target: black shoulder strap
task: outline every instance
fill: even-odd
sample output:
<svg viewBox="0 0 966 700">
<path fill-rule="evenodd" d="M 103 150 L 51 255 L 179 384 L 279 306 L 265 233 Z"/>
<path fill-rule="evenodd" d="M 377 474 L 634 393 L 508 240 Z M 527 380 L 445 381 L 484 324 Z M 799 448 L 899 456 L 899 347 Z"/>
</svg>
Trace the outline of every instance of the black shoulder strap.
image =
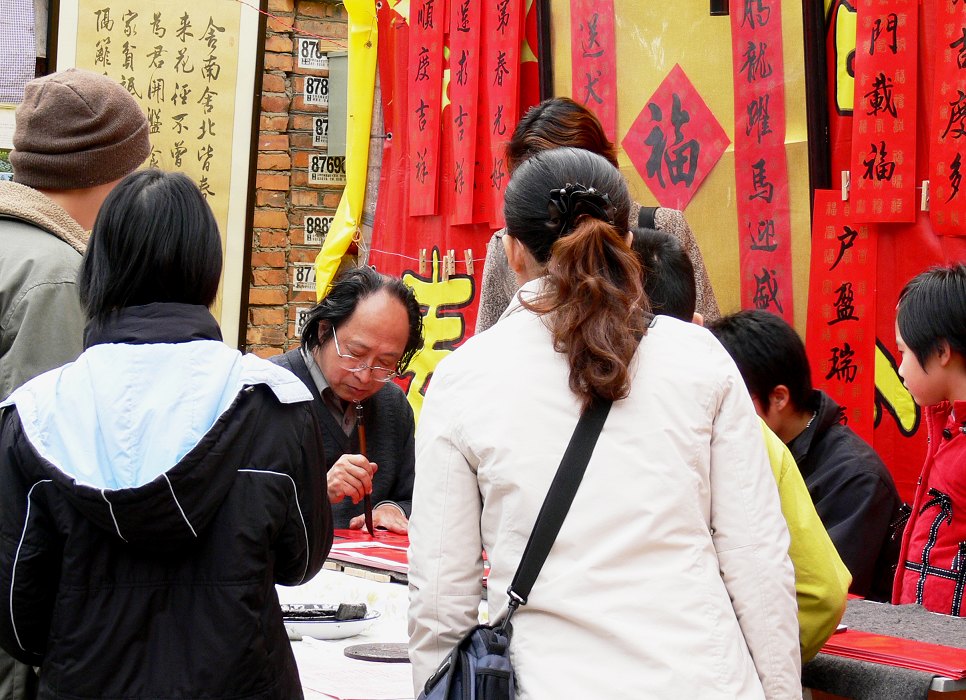
<svg viewBox="0 0 966 700">
<path fill-rule="evenodd" d="M 519 605 L 525 603 L 535 581 L 551 549 L 574 498 L 611 407 L 612 401 L 594 399 L 581 416 L 541 508 L 517 570 L 508 591 L 510 598 L 510 613 Z"/>
<path fill-rule="evenodd" d="M 653 229 L 655 228 L 655 218 L 658 207 L 641 207 L 639 211 L 638 220 L 638 226 L 642 228 Z"/>
</svg>

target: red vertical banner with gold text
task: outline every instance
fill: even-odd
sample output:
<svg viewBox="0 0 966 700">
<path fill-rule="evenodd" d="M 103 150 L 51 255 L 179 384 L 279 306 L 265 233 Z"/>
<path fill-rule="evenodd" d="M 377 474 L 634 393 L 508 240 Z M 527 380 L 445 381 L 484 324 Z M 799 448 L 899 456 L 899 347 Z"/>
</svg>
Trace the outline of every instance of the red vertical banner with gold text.
<svg viewBox="0 0 966 700">
<path fill-rule="evenodd" d="M 432 215 L 436 213 L 438 188 L 442 101 L 443 43 L 445 16 L 445 0 L 412 0 L 410 12 L 409 61 L 408 65 L 409 107 L 408 122 L 411 177 L 409 211 L 410 216 Z"/>
<path fill-rule="evenodd" d="M 930 217 L 936 233 L 943 235 L 966 236 L 966 189 L 962 185 L 962 174 L 966 169 L 966 0 L 936 0 L 937 19 L 935 23 L 938 47 L 933 56 L 935 94 L 931 110 L 934 116 L 930 136 L 929 168 L 930 188 Z"/>
<path fill-rule="evenodd" d="M 735 175 L 739 233 L 741 304 L 743 308 L 756 308 L 772 311 L 792 324 L 794 316 L 792 285 L 791 240 L 787 162 L 785 144 L 784 69 L 782 49 L 782 21 L 780 0 L 763 0 L 751 3 L 732 0 L 730 11 L 732 30 L 735 127 Z"/>
<path fill-rule="evenodd" d="M 522 36 L 523 0 L 487 0 L 483 7 L 484 51 L 480 83 L 484 97 L 485 113 L 485 123 L 489 140 L 489 154 L 487 171 L 489 180 L 490 214 L 490 225 L 496 228 L 503 227 L 503 196 L 509 177 L 505 154 L 506 146 L 519 119 L 520 60 Z M 480 154 L 481 159 L 486 158 L 485 154 Z"/>
<path fill-rule="evenodd" d="M 854 73 L 855 77 L 851 159 L 851 183 L 849 197 L 856 220 L 871 222 L 913 222 L 916 214 L 916 160 L 918 9 L 918 0 L 858 0 Z"/>
<path fill-rule="evenodd" d="M 614 0 L 570 0 L 571 18 L 572 95 L 574 100 L 591 110 L 599 119 L 609 140 L 616 143 L 617 134 L 616 47 L 614 29 Z"/>
<path fill-rule="evenodd" d="M 843 407 L 843 421 L 871 445 L 873 438 L 875 395 L 876 280 L 877 240 L 874 224 L 858 223 L 853 215 L 854 203 L 841 201 L 841 191 L 816 190 L 814 196 L 809 301 L 810 311 L 806 330 L 807 348 L 814 386 L 824 390 Z"/>
<path fill-rule="evenodd" d="M 473 194 L 476 170 L 475 166 L 477 138 L 477 106 L 479 85 L 481 6 L 477 0 L 451 0 L 449 39 L 450 55 L 449 64 L 450 68 L 449 91 L 450 105 L 447 116 L 451 120 L 452 146 L 453 157 L 450 166 L 453 177 L 454 208 L 450 215 L 451 224 L 473 224 Z"/>
</svg>

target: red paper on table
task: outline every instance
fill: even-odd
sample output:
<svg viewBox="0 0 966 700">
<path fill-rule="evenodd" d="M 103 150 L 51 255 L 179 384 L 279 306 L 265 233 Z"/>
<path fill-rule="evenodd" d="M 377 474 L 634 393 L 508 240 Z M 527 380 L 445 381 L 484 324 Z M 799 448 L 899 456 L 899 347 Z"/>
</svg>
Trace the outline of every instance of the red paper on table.
<svg viewBox="0 0 966 700">
<path fill-rule="evenodd" d="M 453 0 L 450 13 L 451 19 L 449 31 L 450 65 L 449 95 L 450 103 L 448 114 L 452 122 L 452 160 L 449 171 L 453 174 L 454 205 L 450 218 L 452 224 L 473 224 L 473 195 L 476 171 L 477 124 L 478 120 L 477 107 L 479 85 L 481 4 L 472 0 Z"/>
<path fill-rule="evenodd" d="M 845 423 L 871 445 L 873 440 L 875 391 L 875 347 L 877 236 L 874 224 L 858 223 L 851 212 L 852 202 L 842 202 L 840 191 L 815 190 L 812 223 L 811 264 L 809 287 L 809 306 L 806 346 L 814 385 L 828 393 L 843 409 Z"/>
<path fill-rule="evenodd" d="M 609 140 L 616 141 L 617 129 L 616 50 L 614 28 L 614 0 L 570 0 L 571 21 L 572 95 L 574 100 L 590 109 L 599 119 Z"/>
<path fill-rule="evenodd" d="M 930 215 L 935 231 L 942 235 L 966 236 L 966 190 L 962 186 L 962 174 L 966 167 L 966 3 L 958 0 L 936 0 L 938 45 L 933 61 L 935 93 L 931 110 L 934 116 L 930 137 L 929 166 L 930 189 L 929 206 Z"/>
<path fill-rule="evenodd" d="M 406 574 L 408 570 L 408 553 L 409 541 L 408 536 L 381 530 L 377 530 L 374 536 L 363 530 L 337 529 L 334 532 L 334 540 L 328 558 L 337 561 Z"/>
<path fill-rule="evenodd" d="M 334 544 L 353 543 L 368 543 L 377 542 L 395 546 L 399 546 L 408 548 L 409 544 L 409 540 L 408 535 L 394 533 L 387 530 L 376 530 L 377 535 L 370 535 L 365 529 L 352 529 L 345 528 L 334 530 Z"/>
<path fill-rule="evenodd" d="M 408 79 L 410 100 L 408 121 L 411 180 L 409 203 L 409 216 L 431 215 L 437 212 L 437 192 L 439 172 L 440 122 L 442 107 L 443 41 L 444 36 L 445 4 L 442 0 L 412 0 L 410 8 L 410 21 Z"/>
<path fill-rule="evenodd" d="M 481 80 L 486 108 L 486 126 L 489 136 L 489 151 L 488 168 L 490 204 L 490 224 L 495 228 L 503 228 L 503 197 L 509 178 L 505 152 L 506 146 L 519 119 L 520 62 L 523 18 L 523 0 L 501 0 L 485 4 L 483 12 L 484 51 Z"/>
<path fill-rule="evenodd" d="M 786 131 L 781 3 L 734 3 L 731 13 L 734 85 L 736 206 L 738 217 L 741 299 L 741 307 L 768 310 L 779 315 L 791 324 L 794 319 L 792 284 L 791 228 L 785 136 Z"/>
<path fill-rule="evenodd" d="M 966 678 L 966 650 L 957 648 L 854 630 L 848 630 L 832 636 L 822 649 L 822 653 L 925 672 L 953 679 Z"/>
<path fill-rule="evenodd" d="M 855 83 L 852 134 L 850 199 L 853 203 L 852 211 L 857 221 L 878 222 L 912 222 L 916 214 L 916 163 L 918 4 L 916 0 L 857 0 L 857 32 L 854 67 Z"/>
<path fill-rule="evenodd" d="M 684 210 L 707 175 L 718 161 L 731 141 L 703 99 L 677 63 L 651 97 L 623 139 L 622 146 L 642 178 L 662 207 Z"/>
<path fill-rule="evenodd" d="M 378 530 L 373 537 L 363 530 L 335 529 L 333 546 L 327 558 L 333 560 L 408 574 L 408 556 L 409 536 Z M 482 554 L 483 560 L 483 582 L 485 587 L 490 567 L 485 550 Z"/>
</svg>

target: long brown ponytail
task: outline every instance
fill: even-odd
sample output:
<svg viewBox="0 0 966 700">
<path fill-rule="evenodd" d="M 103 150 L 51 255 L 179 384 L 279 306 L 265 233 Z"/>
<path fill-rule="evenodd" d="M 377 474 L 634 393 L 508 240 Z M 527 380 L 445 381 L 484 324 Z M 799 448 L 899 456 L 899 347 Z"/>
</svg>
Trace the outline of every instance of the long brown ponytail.
<svg viewBox="0 0 966 700">
<path fill-rule="evenodd" d="M 538 298 L 524 302 L 525 307 L 545 316 L 556 350 L 566 354 L 570 370 L 569 386 L 586 404 L 593 396 L 614 400 L 626 397 L 631 387 L 630 363 L 646 330 L 644 314 L 648 307 L 642 288 L 640 263 L 626 241 L 629 199 L 622 175 L 602 157 L 579 149 L 563 148 L 542 152 L 525 161 L 512 176 L 504 201 L 508 233 L 524 244 L 538 262 L 546 264 L 545 288 Z"/>
</svg>

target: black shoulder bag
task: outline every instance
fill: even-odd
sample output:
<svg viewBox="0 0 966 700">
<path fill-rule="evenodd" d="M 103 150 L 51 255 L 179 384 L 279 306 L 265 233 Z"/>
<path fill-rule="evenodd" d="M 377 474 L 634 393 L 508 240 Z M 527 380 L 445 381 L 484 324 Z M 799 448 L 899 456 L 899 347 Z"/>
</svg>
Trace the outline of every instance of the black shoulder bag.
<svg viewBox="0 0 966 700">
<path fill-rule="evenodd" d="M 605 400 L 595 399 L 581 416 L 538 515 L 518 568 L 508 589 L 509 609 L 501 621 L 493 625 L 479 625 L 470 630 L 450 653 L 426 683 L 418 700 L 512 700 L 515 696 L 515 682 L 508 649 L 512 632 L 510 620 L 517 607 L 525 604 L 535 581 L 550 551 L 574 498 L 612 404 Z"/>
</svg>

